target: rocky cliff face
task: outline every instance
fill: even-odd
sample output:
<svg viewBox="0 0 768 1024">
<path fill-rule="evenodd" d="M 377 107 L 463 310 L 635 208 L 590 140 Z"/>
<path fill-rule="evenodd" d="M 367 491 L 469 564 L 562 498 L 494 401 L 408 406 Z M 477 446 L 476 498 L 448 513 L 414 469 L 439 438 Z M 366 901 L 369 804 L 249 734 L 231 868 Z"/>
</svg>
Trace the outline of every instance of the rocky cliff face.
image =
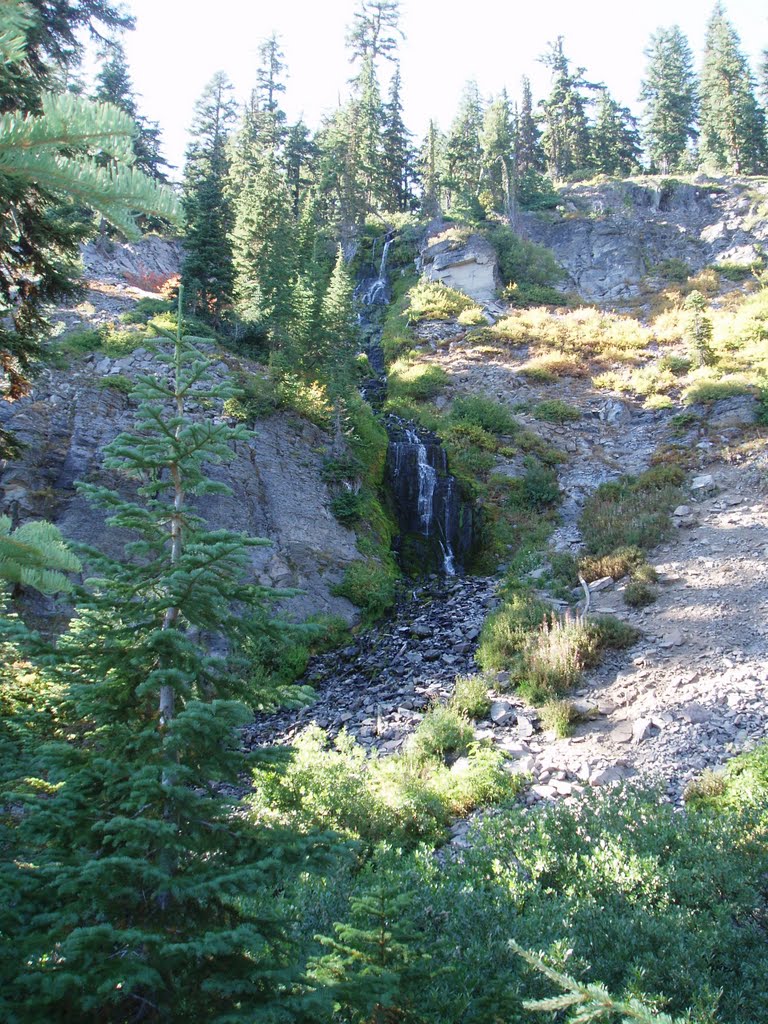
<svg viewBox="0 0 768 1024">
<path fill-rule="evenodd" d="M 330 497 L 319 471 L 329 440 L 317 427 L 293 415 L 279 414 L 260 421 L 250 442 L 236 445 L 231 464 L 210 468 L 211 476 L 228 484 L 233 494 L 206 496 L 204 514 L 213 527 L 222 527 L 269 539 L 270 546 L 250 549 L 253 578 L 264 584 L 284 588 L 298 587 L 304 592 L 281 602 L 282 611 L 299 620 L 313 613 L 337 614 L 352 622 L 358 613 L 349 602 L 330 593 L 333 584 L 340 580 L 344 567 L 359 557 L 353 533 L 338 523 L 329 510 Z M 47 370 L 35 383 L 32 395 L 13 404 L 0 403 L 0 424 L 12 430 L 25 447 L 18 461 L 0 462 L 0 512 L 9 514 L 17 522 L 44 516 L 59 526 L 66 537 L 117 554 L 128 537 L 106 525 L 102 512 L 91 507 L 75 490 L 76 480 L 104 482 L 128 494 L 129 483 L 102 469 L 103 448 L 121 431 L 131 426 L 135 411 L 131 399 L 114 385 L 139 375 L 164 372 L 152 353 L 139 349 L 117 361 L 93 354 L 66 370 Z M 222 360 L 214 364 L 213 375 L 222 378 L 232 371 Z M 200 410 L 200 415 L 216 415 L 215 411 Z"/>
<path fill-rule="evenodd" d="M 457 244 L 453 237 L 429 238 L 420 256 L 420 263 L 423 274 L 428 280 L 437 281 L 462 292 L 480 303 L 486 304 L 492 302 L 502 284 L 499 272 L 497 255 L 493 246 L 480 235 L 472 234 L 461 244 Z"/>
<path fill-rule="evenodd" d="M 768 241 L 768 184 L 765 180 L 735 179 L 688 184 L 669 180 L 651 179 L 568 186 L 563 192 L 563 206 L 552 212 L 522 214 L 522 232 L 530 239 L 550 248 L 569 276 L 568 286 L 589 302 L 615 304 L 630 300 L 665 284 L 660 268 L 669 259 L 682 260 L 694 274 L 710 264 L 729 262 L 748 264 L 759 258 L 759 246 Z"/>
</svg>

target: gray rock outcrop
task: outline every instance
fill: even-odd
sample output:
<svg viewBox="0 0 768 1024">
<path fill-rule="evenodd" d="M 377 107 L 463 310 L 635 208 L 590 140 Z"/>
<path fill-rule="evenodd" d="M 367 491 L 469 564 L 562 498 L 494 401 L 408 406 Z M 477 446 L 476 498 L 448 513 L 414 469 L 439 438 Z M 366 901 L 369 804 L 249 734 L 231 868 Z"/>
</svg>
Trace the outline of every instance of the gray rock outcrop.
<svg viewBox="0 0 768 1024">
<path fill-rule="evenodd" d="M 645 288 L 665 287 L 665 267 L 670 260 L 681 261 L 693 274 L 712 264 L 735 263 L 747 266 L 757 258 L 760 246 L 768 240 L 768 221 L 759 213 L 768 200 L 768 182 L 751 179 L 706 180 L 696 185 L 661 179 L 571 185 L 562 190 L 563 203 L 556 211 L 522 214 L 522 232 L 531 240 L 549 247 L 570 278 L 568 286 L 589 302 L 614 304 L 639 297 Z"/>
<path fill-rule="evenodd" d="M 339 615 L 352 623 L 358 612 L 347 600 L 331 595 L 332 585 L 340 580 L 345 566 L 359 558 L 354 533 L 340 524 L 330 512 L 330 494 L 319 473 L 328 438 L 316 426 L 291 414 L 281 413 L 260 421 L 250 441 L 235 445 L 230 464 L 210 467 L 210 476 L 230 486 L 231 495 L 206 495 L 203 513 L 213 528 L 226 528 L 270 540 L 270 545 L 250 549 L 253 580 L 280 588 L 300 588 L 302 593 L 281 602 L 281 611 L 299 620 L 314 612 Z M 100 482 L 130 494 L 127 481 L 102 469 L 103 449 L 118 433 L 132 426 L 136 406 L 119 388 L 109 386 L 109 379 L 161 372 L 161 365 L 143 349 L 117 360 L 92 355 L 66 371 L 48 370 L 36 381 L 32 394 L 12 404 L 0 403 L 0 421 L 24 446 L 19 460 L 0 462 L 0 513 L 10 514 L 16 523 L 43 516 L 56 524 L 66 537 L 118 555 L 128 537 L 105 524 L 103 513 L 89 504 L 75 489 L 76 481 Z M 213 366 L 214 375 L 223 379 L 231 370 L 221 361 Z M 200 415 L 216 415 L 214 410 L 200 410 Z"/>
<path fill-rule="evenodd" d="M 440 282 L 451 288 L 459 290 L 481 304 L 493 302 L 501 285 L 497 255 L 493 246 L 480 235 L 472 234 L 459 246 L 454 238 L 429 238 L 420 258 L 422 272 L 428 280 Z"/>
</svg>

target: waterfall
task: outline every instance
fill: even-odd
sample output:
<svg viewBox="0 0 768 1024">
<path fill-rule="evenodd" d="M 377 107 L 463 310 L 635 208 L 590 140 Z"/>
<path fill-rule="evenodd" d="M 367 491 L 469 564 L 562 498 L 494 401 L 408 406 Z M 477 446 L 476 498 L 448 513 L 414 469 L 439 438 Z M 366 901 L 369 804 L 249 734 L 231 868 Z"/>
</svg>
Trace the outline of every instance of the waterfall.
<svg viewBox="0 0 768 1024">
<path fill-rule="evenodd" d="M 433 523 L 433 501 L 437 480 L 437 469 L 429 463 L 427 449 L 414 429 L 408 428 L 406 432 L 408 443 L 416 447 L 417 457 L 418 489 L 417 507 L 421 525 L 421 531 L 425 537 L 430 535 Z"/>
<path fill-rule="evenodd" d="M 386 423 L 390 441 L 387 463 L 387 477 L 400 530 L 400 550 L 408 562 L 413 561 L 424 567 L 440 569 L 447 575 L 455 575 L 471 549 L 473 537 L 473 513 L 471 508 L 463 505 L 456 480 L 448 471 L 446 452 L 439 437 L 431 432 L 390 415 Z"/>
<path fill-rule="evenodd" d="M 406 572 L 442 571 L 446 576 L 455 576 L 472 549 L 476 516 L 471 506 L 463 505 L 456 479 L 448 473 L 446 452 L 439 437 L 429 431 L 393 416 L 387 416 L 386 426 L 390 441 L 387 455 L 386 474 L 400 533 L 394 545 Z M 361 394 L 376 408 L 381 408 L 386 394 L 386 374 L 381 342 L 380 315 L 373 309 L 362 308 L 360 315 L 361 325 L 367 336 L 366 351 L 374 376 L 361 385 Z M 389 301 L 388 258 L 395 235 L 388 230 L 377 265 L 377 239 L 372 249 L 370 275 L 361 280 L 356 290 L 356 298 L 362 307 L 381 307 Z"/>
<path fill-rule="evenodd" d="M 385 305 L 388 301 L 388 288 L 387 265 L 389 251 L 394 239 L 394 233 L 390 231 L 386 236 L 376 278 L 364 279 L 359 288 L 359 297 L 362 305 Z M 375 265 L 376 240 L 375 238 L 372 257 Z"/>
</svg>

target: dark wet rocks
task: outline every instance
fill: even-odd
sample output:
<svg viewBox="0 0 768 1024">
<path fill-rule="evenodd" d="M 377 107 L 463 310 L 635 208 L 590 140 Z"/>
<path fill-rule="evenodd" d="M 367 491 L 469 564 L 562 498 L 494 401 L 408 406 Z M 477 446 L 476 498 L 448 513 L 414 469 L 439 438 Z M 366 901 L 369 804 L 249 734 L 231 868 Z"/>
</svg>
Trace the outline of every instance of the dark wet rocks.
<svg viewBox="0 0 768 1024">
<path fill-rule="evenodd" d="M 431 704 L 449 699 L 457 675 L 475 672 L 474 655 L 482 624 L 494 600 L 494 579 L 467 577 L 433 581 L 415 589 L 396 615 L 356 638 L 347 648 L 313 658 L 302 681 L 314 687 L 318 696 L 314 703 L 297 711 L 284 711 L 260 718 L 246 729 L 246 741 L 252 745 L 290 742 L 296 734 L 313 722 L 334 736 L 343 728 L 367 747 L 387 752 L 397 751 Z"/>
</svg>

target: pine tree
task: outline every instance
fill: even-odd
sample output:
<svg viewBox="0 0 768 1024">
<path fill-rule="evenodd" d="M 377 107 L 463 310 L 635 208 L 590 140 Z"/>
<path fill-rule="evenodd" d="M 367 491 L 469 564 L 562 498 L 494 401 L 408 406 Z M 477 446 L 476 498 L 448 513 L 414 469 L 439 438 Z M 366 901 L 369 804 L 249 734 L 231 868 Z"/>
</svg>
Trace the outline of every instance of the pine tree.
<svg viewBox="0 0 768 1024">
<path fill-rule="evenodd" d="M 382 145 L 383 183 L 383 200 L 385 209 L 402 212 L 410 209 L 413 203 L 412 183 L 415 175 L 413 167 L 413 154 L 410 142 L 411 133 L 407 130 L 403 118 L 400 67 L 398 63 L 391 78 L 388 100 L 384 107 Z"/>
<path fill-rule="evenodd" d="M 595 120 L 590 132 L 592 164 L 599 173 L 614 176 L 626 176 L 639 171 L 641 148 L 637 121 L 626 107 L 621 107 L 610 95 L 606 89 L 602 89 L 598 100 Z"/>
<path fill-rule="evenodd" d="M 505 90 L 499 97 L 489 105 L 485 112 L 480 140 L 482 151 L 483 177 L 483 189 L 490 199 L 488 212 L 503 213 L 511 223 L 514 216 L 514 204 L 516 200 L 517 169 L 514 139 L 515 129 L 512 109 Z"/>
<path fill-rule="evenodd" d="M 277 351 L 288 331 L 293 312 L 292 299 L 297 267 L 295 222 L 293 217 L 291 196 L 274 154 L 268 151 L 264 156 L 256 174 L 246 179 L 237 198 L 235 209 L 235 225 L 231 236 L 235 277 L 235 308 L 239 317 L 254 330 L 267 336 L 272 350 Z"/>
<path fill-rule="evenodd" d="M 285 170 L 286 182 L 292 197 L 293 214 L 298 217 L 301 209 L 303 200 L 314 180 L 316 163 L 318 156 L 318 148 L 311 136 L 308 126 L 300 119 L 296 124 L 290 126 L 287 131 L 282 158 L 282 162 Z"/>
<path fill-rule="evenodd" d="M 383 202 L 388 185 L 384 177 L 383 135 L 385 115 L 374 63 L 370 55 L 363 58 L 361 70 L 354 84 L 354 94 L 352 102 L 356 109 L 353 122 L 356 129 L 354 138 L 356 147 L 355 162 L 359 189 L 362 193 L 366 212 L 379 208 Z"/>
<path fill-rule="evenodd" d="M 445 186 L 448 191 L 448 203 L 453 207 L 457 205 L 471 216 L 480 212 L 477 197 L 479 191 L 482 171 L 482 150 L 480 138 L 483 122 L 483 105 L 476 81 L 468 81 L 465 86 L 460 100 L 459 109 L 447 135 L 445 152 L 446 164 Z"/>
<path fill-rule="evenodd" d="M 755 99 L 754 80 L 747 60 L 740 48 L 740 40 L 735 30 L 726 17 L 722 3 L 717 2 L 708 25 L 700 81 L 701 159 L 719 169 L 737 173 L 757 173 L 763 170 L 768 160 L 765 133 L 765 118 Z"/>
<path fill-rule="evenodd" d="M 697 87 L 692 54 L 687 39 L 678 26 L 668 29 L 660 28 L 651 38 L 645 54 L 648 59 L 646 74 L 641 86 L 640 99 L 645 102 L 644 127 L 644 142 L 653 168 L 658 168 L 662 174 L 666 174 L 680 166 L 689 143 L 697 138 L 695 123 L 697 111 Z"/>
<path fill-rule="evenodd" d="M 230 458 L 232 442 L 244 439 L 244 431 L 212 418 L 193 418 L 188 411 L 189 399 L 218 406 L 232 393 L 227 383 L 210 382 L 209 361 L 179 329 L 170 350 L 160 348 L 169 373 L 142 378 L 135 392 L 140 402 L 137 425 L 108 446 L 105 466 L 138 483 L 136 500 L 95 484 L 82 489 L 111 516 L 110 523 L 134 535 L 121 560 L 90 550 L 86 556 L 94 574 L 48 668 L 67 688 L 59 709 L 64 736 L 44 750 L 45 771 L 31 790 L 17 836 L 22 853 L 15 868 L 26 905 L 20 932 L 16 906 L 4 906 L 1 929 L 13 927 L 17 973 L 6 990 L 20 1022 L 98 1019 L 103 1022 L 274 1019 L 277 998 L 285 998 L 287 937 L 272 907 L 271 893 L 291 857 L 301 861 L 303 848 L 289 836 L 265 833 L 235 812 L 234 800 L 222 795 L 221 785 L 235 783 L 244 764 L 235 728 L 248 716 L 238 697 L 259 698 L 248 690 L 239 653 L 261 618 L 268 592 L 243 582 L 248 548 L 263 541 L 207 527 L 190 503 L 227 489 L 209 478 L 204 467 Z"/>
<path fill-rule="evenodd" d="M 399 27 L 400 0 L 358 0 L 358 6 L 353 15 L 353 23 L 347 34 L 347 45 L 352 52 L 351 61 L 369 59 L 374 62 L 380 56 L 388 60 L 395 60 L 398 43 L 398 37 L 403 39 L 403 34 Z"/>
<path fill-rule="evenodd" d="M 409 992 L 435 974 L 430 969 L 429 958 L 419 951 L 419 932 L 412 919 L 411 896 L 400 891 L 396 873 L 381 866 L 378 871 L 370 871 L 361 888 L 350 899 L 349 920 L 334 924 L 335 937 L 320 937 L 320 941 L 328 951 L 311 965 L 312 976 L 327 988 L 329 994 L 346 1019 L 376 1024 L 413 1019 L 408 1010 Z"/>
<path fill-rule="evenodd" d="M 445 139 L 434 121 L 430 120 L 427 135 L 423 141 L 418 158 L 418 172 L 421 185 L 421 204 L 423 214 L 428 217 L 438 216 L 442 207 L 442 171 L 445 143 Z"/>
<path fill-rule="evenodd" d="M 127 113 L 136 124 L 138 129 L 133 141 L 135 164 L 141 171 L 161 182 L 167 182 L 167 177 L 162 168 L 168 167 L 160 152 L 160 130 L 157 123 L 149 121 L 139 113 L 124 50 L 117 40 L 102 45 L 99 55 L 100 67 L 96 77 L 93 99 L 99 102 L 111 103 Z"/>
<path fill-rule="evenodd" d="M 686 298 L 684 307 L 689 314 L 689 322 L 686 329 L 686 335 L 691 363 L 696 367 L 713 365 L 717 360 L 714 352 L 711 347 L 711 342 L 713 334 L 713 327 L 711 319 L 708 315 L 708 303 L 700 291 L 694 290 Z"/>
<path fill-rule="evenodd" d="M 138 233 L 133 211 L 142 210 L 172 219 L 177 215 L 173 196 L 132 166 L 131 142 L 136 127 L 126 114 L 112 106 L 92 103 L 74 95 L 46 93 L 26 71 L 31 61 L 27 40 L 32 24 L 24 8 L 12 0 L 0 9 L 0 80 L 6 112 L 0 116 L 0 262 L 4 268 L 0 278 L 0 396 L 12 400 L 24 393 L 28 386 L 27 374 L 48 326 L 40 307 L 71 287 L 76 273 L 77 244 L 92 227 L 72 216 L 72 205 L 94 209 L 118 229 L 133 237 Z M 115 161 L 109 172 L 98 159 L 106 153 Z M 0 431 L 0 451 L 11 445 L 6 434 Z M 45 53 L 39 40 L 35 60 Z M 13 107 L 14 95 L 21 106 Z"/>
<path fill-rule="evenodd" d="M 585 100 L 580 91 L 588 85 L 584 79 L 584 68 L 572 70 L 563 49 L 563 37 L 559 36 L 555 43 L 550 44 L 549 52 L 540 60 L 552 71 L 552 87 L 549 97 L 541 103 L 545 127 L 542 142 L 551 176 L 556 180 L 564 179 L 577 172 L 588 168 L 590 164 L 590 145 L 588 121 L 585 110 Z"/>
<path fill-rule="evenodd" d="M 218 72 L 207 85 L 195 108 L 196 112 L 191 131 L 193 141 L 187 151 L 182 196 L 186 224 L 183 278 L 193 308 L 197 314 L 208 319 L 215 325 L 221 325 L 231 307 L 234 276 L 230 236 L 234 223 L 232 206 L 226 191 L 229 162 L 227 143 L 231 127 L 236 118 L 236 107 L 231 84 L 222 72 Z"/>
<path fill-rule="evenodd" d="M 335 265 L 320 308 L 320 361 L 330 394 L 336 403 L 340 400 L 349 386 L 352 373 L 352 362 L 358 346 L 358 331 L 353 299 L 354 284 L 345 261 L 343 251 L 339 245 Z"/>
<path fill-rule="evenodd" d="M 534 113 L 530 80 L 524 75 L 521 86 L 521 103 L 516 123 L 515 143 L 516 157 L 519 175 L 523 176 L 528 172 L 540 173 L 546 171 L 546 156 L 541 141 L 541 133 Z"/>
</svg>

